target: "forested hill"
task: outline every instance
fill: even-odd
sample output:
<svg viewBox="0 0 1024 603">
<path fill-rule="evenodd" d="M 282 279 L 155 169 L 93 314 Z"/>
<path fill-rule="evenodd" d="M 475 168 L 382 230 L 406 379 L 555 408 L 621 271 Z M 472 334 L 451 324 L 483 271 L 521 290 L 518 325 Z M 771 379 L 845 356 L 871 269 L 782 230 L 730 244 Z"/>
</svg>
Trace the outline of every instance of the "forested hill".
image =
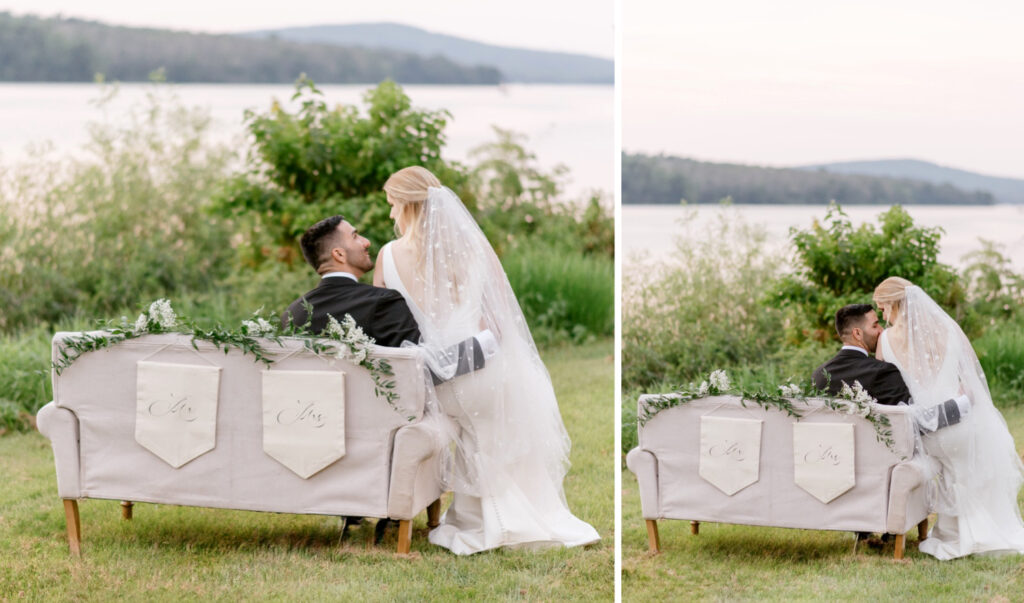
<svg viewBox="0 0 1024 603">
<path fill-rule="evenodd" d="M 675 204 L 684 199 L 690 203 L 716 203 L 729 196 L 737 204 L 824 204 L 834 200 L 845 205 L 868 204 L 933 204 L 978 205 L 994 203 L 993 195 L 987 192 L 962 190 L 951 185 L 896 178 L 792 169 L 705 162 L 673 156 L 624 153 L 622 161 L 622 200 L 624 204 Z"/>
<path fill-rule="evenodd" d="M 69 82 L 92 81 L 98 72 L 108 80 L 145 81 L 154 70 L 163 68 L 167 79 L 177 82 L 268 83 L 292 83 L 302 72 L 318 83 L 374 83 L 390 78 L 400 83 L 465 84 L 498 84 L 502 79 L 501 73 L 494 67 L 461 65 L 440 56 L 423 57 L 406 52 L 290 42 L 276 39 L 255 39 L 232 35 L 198 34 L 166 30 L 123 27 L 76 19 L 20 17 L 2 11 L 0 15 L 0 81 L 54 81 Z"/>
<path fill-rule="evenodd" d="M 491 65 L 499 69 L 507 81 L 539 83 L 614 84 L 614 63 L 610 59 L 578 54 L 496 46 L 453 36 L 430 32 L 417 28 L 394 23 L 361 23 L 298 27 L 250 32 L 241 35 L 260 37 L 270 37 L 297 42 L 314 43 L 325 43 L 412 52 L 424 56 L 439 55 L 461 64 L 482 64 Z"/>
<path fill-rule="evenodd" d="M 997 203 L 1024 204 L 1024 179 L 989 176 L 914 159 L 891 159 L 883 160 L 844 162 L 805 166 L 801 169 L 822 170 L 838 173 L 850 173 L 911 179 L 937 183 L 948 183 L 965 190 L 983 190 L 992 193 Z"/>
</svg>

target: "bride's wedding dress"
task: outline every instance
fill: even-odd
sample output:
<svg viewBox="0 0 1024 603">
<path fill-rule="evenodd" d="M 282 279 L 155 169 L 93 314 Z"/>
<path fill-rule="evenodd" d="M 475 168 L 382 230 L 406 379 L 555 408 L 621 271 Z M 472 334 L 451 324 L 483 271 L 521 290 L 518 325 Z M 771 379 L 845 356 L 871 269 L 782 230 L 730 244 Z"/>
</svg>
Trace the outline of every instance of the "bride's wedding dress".
<svg viewBox="0 0 1024 603">
<path fill-rule="evenodd" d="M 1017 503 L 1017 494 L 1024 479 L 1024 469 L 1004 419 L 993 404 L 984 373 L 968 340 L 957 324 L 919 287 L 910 285 L 894 325 L 884 331 L 879 342 L 885 360 L 897 366 L 909 389 L 915 405 L 933 406 L 961 394 L 968 395 L 972 410 L 959 424 L 921 436 L 925 451 L 941 464 L 941 472 L 931 487 L 931 509 L 938 513 L 938 520 L 926 539 L 921 542 L 919 550 L 940 559 L 950 559 L 978 553 L 1024 553 L 1024 528 Z"/>
<path fill-rule="evenodd" d="M 456 196 L 446 188 L 430 188 L 421 227 L 424 260 L 409 283 L 402 280 L 389 243 L 380 250 L 384 284 L 402 294 L 421 328 L 423 347 L 434 372 L 446 376 L 454 372 L 455 358 L 444 358 L 444 350 L 488 327 L 499 340 L 499 352 L 487 360 L 483 369 L 463 375 L 435 387 L 437 402 L 450 420 L 455 447 L 450 487 L 454 496 L 438 527 L 429 533 L 429 540 L 458 554 L 470 554 L 499 547 L 577 546 L 595 542 L 600 538 L 595 529 L 569 512 L 561 485 L 568 468 L 569 439 L 561 419 L 550 378 L 540 358 L 500 263 L 474 220 Z"/>
</svg>

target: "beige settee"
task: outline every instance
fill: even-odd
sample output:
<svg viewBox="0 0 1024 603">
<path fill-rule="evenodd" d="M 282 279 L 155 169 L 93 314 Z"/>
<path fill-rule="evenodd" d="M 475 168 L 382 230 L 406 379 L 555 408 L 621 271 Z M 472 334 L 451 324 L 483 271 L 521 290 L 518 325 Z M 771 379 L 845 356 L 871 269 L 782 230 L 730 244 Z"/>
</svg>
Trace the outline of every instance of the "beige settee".
<svg viewBox="0 0 1024 603">
<path fill-rule="evenodd" d="M 131 339 L 102 350 L 86 353 L 53 379 L 54 400 L 41 409 L 36 420 L 40 431 L 51 441 L 55 459 L 59 497 L 64 499 L 70 548 L 77 555 L 81 536 L 77 500 L 86 498 L 122 500 L 124 518 L 131 519 L 132 501 L 271 512 L 388 518 L 399 521 L 398 553 L 409 552 L 413 517 L 428 508 L 428 523 L 435 526 L 440 512 L 442 439 L 438 429 L 423 419 L 425 396 L 422 360 L 414 350 L 375 347 L 372 354 L 386 357 L 392 366 L 400 414 L 375 395 L 371 373 L 344 360 L 321 357 L 306 350 L 301 340 L 285 339 L 283 348 L 273 341 L 261 340 L 264 348 L 278 359 L 270 370 L 344 371 L 344 456 L 304 480 L 263 451 L 262 372 L 268 368 L 236 350 L 227 353 L 201 341 L 194 350 L 190 335 L 160 334 Z M 176 469 L 135 441 L 137 363 L 142 360 L 164 363 L 220 367 L 215 447 Z M 59 333 L 53 338 L 54 360 L 62 341 L 76 333 Z"/>
<path fill-rule="evenodd" d="M 928 461 L 914 454 L 914 426 L 907 407 L 873 406 L 872 412 L 884 414 L 891 422 L 892 448 L 879 441 L 874 426 L 862 417 L 824 408 L 821 400 L 793 401 L 802 423 L 852 424 L 855 459 L 851 470 L 854 485 L 826 503 L 795 483 L 794 432 L 798 420 L 775 408 L 765 409 L 750 400 L 744 406 L 736 396 L 713 396 L 661 410 L 639 428 L 639 445 L 627 454 L 627 465 L 638 479 L 643 515 L 647 524 L 650 550 L 660 551 L 657 519 L 689 519 L 693 535 L 699 533 L 699 522 L 715 522 L 762 526 L 895 534 L 895 558 L 903 558 L 905 535 L 915 524 L 922 539 L 927 531 L 927 483 L 934 473 Z M 761 439 L 756 480 L 729 495 L 701 476 L 702 420 L 703 416 L 761 420 Z M 660 396 L 642 395 L 637 404 L 641 417 L 647 404 Z M 710 464 L 709 455 L 705 451 L 705 475 Z"/>
</svg>

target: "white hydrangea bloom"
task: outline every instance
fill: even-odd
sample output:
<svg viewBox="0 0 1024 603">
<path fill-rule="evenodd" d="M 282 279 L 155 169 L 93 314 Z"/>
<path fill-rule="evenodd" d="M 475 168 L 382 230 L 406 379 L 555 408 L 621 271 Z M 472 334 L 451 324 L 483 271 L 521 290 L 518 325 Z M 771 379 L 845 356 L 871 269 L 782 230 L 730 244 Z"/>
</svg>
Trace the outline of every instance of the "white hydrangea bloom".
<svg viewBox="0 0 1024 603">
<path fill-rule="evenodd" d="M 145 313 L 139 315 L 134 325 L 133 330 L 136 333 L 142 333 L 148 330 L 148 319 Z"/>
<path fill-rule="evenodd" d="M 716 388 L 720 393 L 730 389 L 731 385 L 728 376 L 724 370 L 717 370 L 710 373 L 709 379 L 712 386 Z"/>
<path fill-rule="evenodd" d="M 149 318 L 158 324 L 164 329 L 170 329 L 177 325 L 176 315 L 171 306 L 169 300 L 165 299 L 158 299 L 151 304 L 148 312 Z"/>
<path fill-rule="evenodd" d="M 699 387 L 697 392 L 699 396 L 704 396 L 708 395 L 709 391 L 709 385 L 707 381 L 702 381 Z"/>
</svg>

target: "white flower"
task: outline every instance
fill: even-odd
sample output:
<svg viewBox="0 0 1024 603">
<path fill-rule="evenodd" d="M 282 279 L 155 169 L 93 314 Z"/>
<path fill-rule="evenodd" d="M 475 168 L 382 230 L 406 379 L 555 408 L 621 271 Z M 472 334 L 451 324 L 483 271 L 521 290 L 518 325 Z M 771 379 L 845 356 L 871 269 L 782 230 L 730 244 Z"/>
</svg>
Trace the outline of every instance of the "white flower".
<svg viewBox="0 0 1024 603">
<path fill-rule="evenodd" d="M 164 330 L 173 328 L 176 324 L 176 315 L 167 299 L 158 299 L 150 305 L 148 313 L 149 318 L 161 326 Z"/>
<path fill-rule="evenodd" d="M 246 330 L 247 334 L 258 336 L 272 334 L 275 330 L 274 326 L 266 320 L 260 317 L 256 317 L 255 320 L 246 320 L 241 323 Z"/>
<path fill-rule="evenodd" d="M 148 327 L 148 319 L 145 313 L 140 314 L 135 323 L 133 330 L 136 333 L 142 333 L 147 331 Z"/>
<path fill-rule="evenodd" d="M 846 414 L 851 415 L 855 414 L 859 409 L 856 404 L 852 402 L 848 402 L 846 405 Z"/>
<path fill-rule="evenodd" d="M 720 392 L 723 392 L 731 388 L 728 376 L 724 370 L 717 370 L 710 373 L 709 379 L 712 386 Z"/>
<path fill-rule="evenodd" d="M 860 413 L 859 413 L 861 417 L 866 418 L 868 417 L 871 411 L 871 410 L 870 406 L 866 405 L 864 405 L 861 409 Z"/>
<path fill-rule="evenodd" d="M 798 396 L 802 393 L 800 386 L 792 383 L 786 384 L 788 385 L 779 386 L 779 390 L 780 390 L 783 396 L 789 398 Z"/>
<path fill-rule="evenodd" d="M 366 348 L 361 348 L 354 352 L 353 358 L 356 363 L 359 364 L 363 363 L 366 360 L 368 352 Z"/>
<path fill-rule="evenodd" d="M 699 396 L 704 396 L 708 395 L 709 391 L 709 386 L 707 381 L 702 381 L 699 387 L 697 392 Z"/>
<path fill-rule="evenodd" d="M 332 316 L 328 314 L 328 322 L 324 331 L 327 336 L 334 339 L 342 339 L 344 336 L 344 332 L 341 324 Z"/>
</svg>

